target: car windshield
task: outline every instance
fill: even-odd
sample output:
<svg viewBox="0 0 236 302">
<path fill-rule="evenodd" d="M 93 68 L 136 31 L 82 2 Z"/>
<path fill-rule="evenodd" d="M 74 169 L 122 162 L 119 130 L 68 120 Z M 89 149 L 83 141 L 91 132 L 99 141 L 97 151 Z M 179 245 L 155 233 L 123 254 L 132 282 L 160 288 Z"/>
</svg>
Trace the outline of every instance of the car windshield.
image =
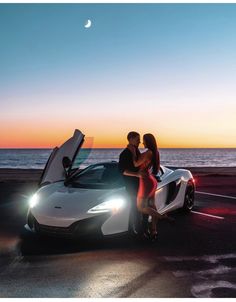
<svg viewBox="0 0 236 302">
<path fill-rule="evenodd" d="M 99 188 L 103 189 L 116 188 L 124 186 L 123 179 L 123 178 L 118 169 L 118 167 L 117 163 L 104 163 L 102 164 L 98 164 L 90 166 L 79 173 L 75 176 L 74 176 L 70 182 L 71 186 L 76 187 L 84 188 L 99 189 Z"/>
</svg>

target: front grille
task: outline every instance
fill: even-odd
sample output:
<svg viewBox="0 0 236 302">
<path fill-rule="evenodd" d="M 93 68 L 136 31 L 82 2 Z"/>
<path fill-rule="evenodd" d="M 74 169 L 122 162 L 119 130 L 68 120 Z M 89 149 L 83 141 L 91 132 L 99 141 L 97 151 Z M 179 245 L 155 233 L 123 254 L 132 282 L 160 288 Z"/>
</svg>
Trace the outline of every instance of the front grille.
<svg viewBox="0 0 236 302">
<path fill-rule="evenodd" d="M 94 236 L 100 235 L 102 234 L 101 229 L 103 223 L 110 217 L 110 213 L 105 213 L 100 215 L 82 220 L 74 223 L 72 224 L 68 227 L 60 227 L 44 225 L 38 223 L 38 222 L 32 214 L 30 216 L 31 223 L 36 232 L 48 235 L 57 236 L 61 236 L 70 237 L 74 236 L 77 237 L 81 237 L 91 235 L 96 235 Z"/>
<path fill-rule="evenodd" d="M 41 232 L 57 235 L 72 235 L 73 233 L 73 229 L 70 227 L 57 227 L 44 225 L 38 224 L 38 230 Z"/>
</svg>

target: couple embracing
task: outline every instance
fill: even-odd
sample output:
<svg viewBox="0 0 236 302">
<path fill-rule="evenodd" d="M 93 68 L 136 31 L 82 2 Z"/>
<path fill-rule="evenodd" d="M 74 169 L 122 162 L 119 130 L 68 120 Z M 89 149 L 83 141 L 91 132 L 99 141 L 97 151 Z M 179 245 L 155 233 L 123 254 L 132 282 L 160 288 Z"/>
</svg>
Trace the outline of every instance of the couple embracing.
<svg viewBox="0 0 236 302">
<path fill-rule="evenodd" d="M 119 158 L 119 167 L 120 171 L 123 175 L 127 192 L 129 194 L 131 201 L 131 212 L 133 224 L 133 231 L 137 233 L 141 232 L 146 236 L 156 239 L 157 235 L 157 223 L 158 219 L 169 218 L 165 215 L 158 214 L 155 204 L 155 193 L 157 186 L 157 181 L 156 176 L 160 168 L 160 158 L 155 137 L 151 134 L 145 134 L 143 137 L 143 144 L 146 150 L 145 152 L 141 153 L 138 148 L 140 141 L 140 134 L 134 131 L 128 133 L 127 137 L 128 143 L 127 148 L 122 151 Z M 149 216 L 152 216 L 152 222 L 150 235 L 147 227 Z"/>
</svg>

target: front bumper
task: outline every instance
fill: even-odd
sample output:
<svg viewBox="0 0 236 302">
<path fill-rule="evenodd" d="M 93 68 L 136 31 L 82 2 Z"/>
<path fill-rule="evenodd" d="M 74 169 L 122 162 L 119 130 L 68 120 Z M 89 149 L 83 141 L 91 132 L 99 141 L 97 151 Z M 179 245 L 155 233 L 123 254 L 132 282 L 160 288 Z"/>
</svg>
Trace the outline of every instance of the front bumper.
<svg viewBox="0 0 236 302">
<path fill-rule="evenodd" d="M 101 228 L 104 223 L 111 215 L 110 213 L 106 213 L 95 216 L 75 222 L 68 227 L 61 227 L 45 225 L 40 224 L 32 214 L 30 211 L 27 218 L 27 223 L 25 226 L 26 230 L 39 234 L 52 236 L 57 237 L 64 237 L 77 238 L 81 237 L 94 236 L 98 237 L 103 235 L 101 229 Z"/>
</svg>

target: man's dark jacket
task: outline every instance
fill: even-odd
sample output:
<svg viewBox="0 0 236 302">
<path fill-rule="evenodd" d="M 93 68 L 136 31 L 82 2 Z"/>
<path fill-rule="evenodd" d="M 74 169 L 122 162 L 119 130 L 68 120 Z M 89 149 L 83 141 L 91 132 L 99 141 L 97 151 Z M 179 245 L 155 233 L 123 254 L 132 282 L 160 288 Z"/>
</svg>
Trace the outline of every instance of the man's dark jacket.
<svg viewBox="0 0 236 302">
<path fill-rule="evenodd" d="M 138 168 L 134 166 L 133 161 L 133 156 L 131 151 L 127 148 L 123 150 L 119 157 L 119 169 L 122 174 L 126 170 L 133 172 L 137 172 L 138 170 Z M 124 180 L 127 192 L 132 196 L 137 196 L 138 189 L 139 185 L 139 178 L 134 176 L 129 176 L 123 175 Z M 139 154 L 138 148 L 137 151 Z"/>
</svg>

